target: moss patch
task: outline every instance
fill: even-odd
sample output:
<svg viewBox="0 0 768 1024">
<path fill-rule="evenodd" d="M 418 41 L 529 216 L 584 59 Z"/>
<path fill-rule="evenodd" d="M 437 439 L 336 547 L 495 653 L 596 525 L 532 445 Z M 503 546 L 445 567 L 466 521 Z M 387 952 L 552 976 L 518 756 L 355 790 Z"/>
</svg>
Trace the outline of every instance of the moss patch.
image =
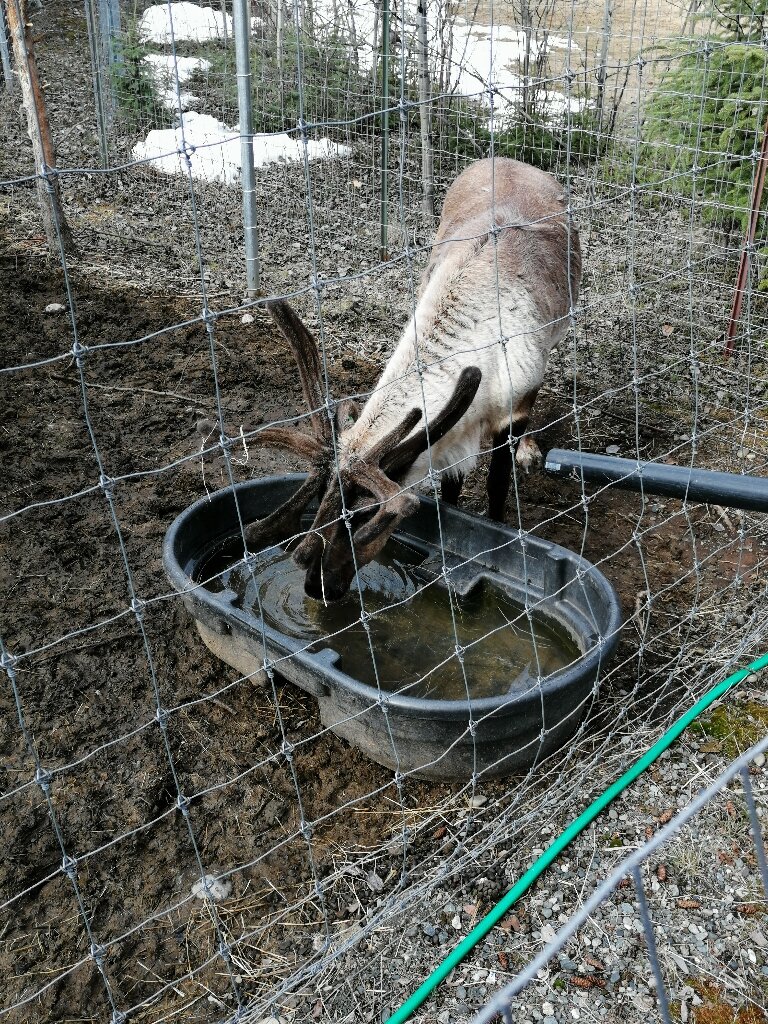
<svg viewBox="0 0 768 1024">
<path fill-rule="evenodd" d="M 694 1024 L 768 1024 L 768 1018 L 760 1008 L 752 1004 L 736 1008 L 726 1001 L 721 987 L 714 983 L 697 979 L 691 979 L 690 983 L 697 995 L 702 999 L 702 1005 L 694 1008 L 692 1017 Z"/>
<path fill-rule="evenodd" d="M 768 733 L 768 707 L 753 701 L 724 704 L 707 713 L 690 726 L 691 732 L 695 735 L 708 737 L 719 742 L 721 751 L 732 760 Z"/>
</svg>

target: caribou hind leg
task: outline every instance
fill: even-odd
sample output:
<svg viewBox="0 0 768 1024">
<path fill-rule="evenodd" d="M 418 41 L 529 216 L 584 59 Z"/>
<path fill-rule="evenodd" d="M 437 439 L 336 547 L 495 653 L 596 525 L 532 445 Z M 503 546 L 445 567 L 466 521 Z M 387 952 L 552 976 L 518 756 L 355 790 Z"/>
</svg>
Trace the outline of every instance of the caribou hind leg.
<svg viewBox="0 0 768 1024">
<path fill-rule="evenodd" d="M 513 450 L 515 463 L 527 472 L 530 466 L 541 459 L 541 453 L 534 439 L 527 434 L 532 407 L 539 390 L 535 389 L 525 395 L 515 410 L 511 423 L 493 436 L 493 448 L 487 481 L 488 509 L 489 517 L 495 521 L 503 521 L 505 508 L 510 485 L 513 467 Z"/>
</svg>

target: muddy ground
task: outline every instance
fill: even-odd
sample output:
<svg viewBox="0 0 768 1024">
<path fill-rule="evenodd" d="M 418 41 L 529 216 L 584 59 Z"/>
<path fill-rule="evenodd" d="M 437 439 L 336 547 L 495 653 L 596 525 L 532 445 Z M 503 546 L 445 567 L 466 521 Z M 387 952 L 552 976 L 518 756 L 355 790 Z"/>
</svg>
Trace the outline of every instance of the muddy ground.
<svg viewBox="0 0 768 1024">
<path fill-rule="evenodd" d="M 2 689 L 3 836 L 2 899 L 7 902 L 0 948 L 6 1008 L 22 1003 L 9 1020 L 103 1020 L 110 1009 L 106 985 L 88 956 L 89 944 L 72 882 L 61 871 L 63 852 L 77 859 L 76 888 L 96 943 L 105 945 L 104 971 L 117 1008 L 136 1006 L 175 981 L 135 1019 L 153 1020 L 192 1001 L 184 1020 L 217 1020 L 233 994 L 215 951 L 217 931 L 199 901 L 185 900 L 200 873 L 194 847 L 210 873 L 231 872 L 232 892 L 219 911 L 218 931 L 232 939 L 241 997 L 263 996 L 317 954 L 312 940 L 327 922 L 354 920 L 368 909 L 363 896 L 354 911 L 341 865 L 363 863 L 395 898 L 401 865 L 399 800 L 391 774 L 321 727 L 314 700 L 288 684 L 278 684 L 281 727 L 271 692 L 239 677 L 207 652 L 162 573 L 163 532 L 184 506 L 225 482 L 222 458 L 196 456 L 215 418 L 208 335 L 201 321 L 169 329 L 196 316 L 188 302 L 103 287 L 73 273 L 80 344 L 98 346 L 84 357 L 89 436 L 77 367 L 70 357 L 46 363 L 72 347 L 67 315 L 43 311 L 65 297 L 61 272 L 43 260 L 4 257 L 4 271 L 12 284 L 2 308 L 0 365 L 38 364 L 3 377 L 2 439 L 3 474 L 1 607 L 3 645 L 13 657 L 26 743 L 9 686 Z M 715 529 L 721 517 L 703 507 L 681 514 L 666 500 L 644 516 L 642 541 L 633 541 L 639 506 L 637 496 L 604 491 L 582 508 L 580 485 L 535 473 L 520 482 L 521 523 L 600 562 L 631 615 L 647 588 L 660 597 L 652 624 L 645 622 L 644 681 L 669 659 L 669 641 L 654 643 L 654 630 L 703 607 L 733 579 L 735 562 L 748 583 L 762 555 L 751 536 L 736 543 Z M 228 434 L 298 412 L 302 403 L 290 357 L 259 312 L 247 327 L 237 315 L 216 322 L 215 345 Z M 415 824 L 410 866 L 440 859 L 432 808 L 458 808 L 454 787 L 404 780 L 402 801 Z M 538 411 L 543 449 L 574 443 L 573 414 L 566 394 L 549 389 Z M 622 690 L 640 698 L 635 620 L 625 629 L 618 669 L 604 682 L 599 715 Z M 332 377 L 341 394 L 371 386 L 377 370 L 373 360 L 353 355 L 333 362 Z M 582 445 L 601 450 L 608 418 L 611 440 L 629 443 L 631 406 L 582 426 Z M 674 448 L 673 426 L 650 422 L 644 428 L 644 454 L 655 455 Z M 281 465 L 252 445 L 235 470 L 241 478 L 281 469 Z M 308 842 L 297 835 L 298 792 L 308 821 L 329 816 Z M 144 602 L 145 645 L 131 610 L 127 565 L 134 594 Z M 37 783 L 31 747 L 50 780 L 50 812 Z M 296 745 L 295 782 L 278 753 L 284 738 Z M 471 510 L 482 505 L 482 473 L 477 473 L 463 503 Z M 170 713 L 167 751 L 154 716 L 158 699 Z M 180 791 L 191 798 L 189 831 L 175 805 Z M 484 796 L 505 799 L 508 783 L 483 783 Z M 315 878 L 329 878 L 321 906 L 311 895 Z M 143 344 L 98 348 L 103 342 L 143 338 L 160 332 Z M 110 488 L 113 512 L 101 488 L 95 447 Z M 47 984 L 44 994 L 25 1005 L 24 1000 Z M 364 885 L 369 901 L 383 897 Z M 507 520 L 518 521 L 514 501 Z"/>
</svg>

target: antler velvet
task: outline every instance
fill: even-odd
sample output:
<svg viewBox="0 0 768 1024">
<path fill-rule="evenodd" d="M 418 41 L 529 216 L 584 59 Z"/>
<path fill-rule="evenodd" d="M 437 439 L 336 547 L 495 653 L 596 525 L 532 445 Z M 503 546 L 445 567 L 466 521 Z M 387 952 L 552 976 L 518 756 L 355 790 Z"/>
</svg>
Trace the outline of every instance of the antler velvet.
<svg viewBox="0 0 768 1024">
<path fill-rule="evenodd" d="M 309 476 L 289 500 L 265 518 L 249 524 L 244 531 L 247 543 L 254 546 L 264 546 L 290 534 L 299 532 L 302 515 L 309 504 L 327 486 L 331 425 L 325 412 L 319 353 L 314 339 L 290 305 L 282 299 L 267 303 L 267 309 L 288 342 L 297 365 L 304 399 L 309 412 L 309 432 L 297 428 L 269 427 L 259 432 L 258 439 L 263 445 L 288 449 L 308 461 L 313 468 Z"/>
<path fill-rule="evenodd" d="M 404 440 L 381 458 L 381 467 L 387 475 L 396 478 L 413 464 L 416 458 L 430 446 L 436 444 L 455 425 L 468 409 L 476 394 L 480 384 L 482 373 L 478 367 L 470 366 L 462 370 L 451 397 L 438 415 L 420 431 Z"/>
<path fill-rule="evenodd" d="M 290 450 L 310 463 L 312 469 L 309 476 L 288 501 L 266 517 L 246 527 L 246 539 L 249 544 L 267 545 L 279 537 L 299 533 L 302 514 L 315 497 L 322 495 L 312 526 L 294 550 L 293 561 L 307 570 L 326 549 L 333 549 L 344 524 L 342 490 L 351 495 L 355 488 L 373 497 L 374 503 L 358 497 L 353 500 L 352 514 L 379 508 L 353 533 L 353 544 L 359 564 L 366 564 L 379 553 L 400 521 L 417 510 L 418 499 L 395 482 L 430 445 L 440 440 L 462 417 L 475 397 L 481 380 L 481 371 L 476 367 L 467 367 L 461 373 L 452 394 L 441 411 L 419 431 L 411 433 L 423 417 L 421 409 L 412 408 L 397 426 L 372 445 L 365 458 L 355 459 L 341 469 L 339 479 L 332 476 L 333 452 L 333 427 L 326 413 L 319 352 L 313 337 L 287 302 L 280 300 L 267 303 L 267 309 L 289 344 L 297 364 L 304 399 L 309 411 L 309 430 L 268 426 L 257 435 L 261 444 Z M 337 414 L 351 415 L 357 404 L 347 400 L 337 405 Z"/>
</svg>

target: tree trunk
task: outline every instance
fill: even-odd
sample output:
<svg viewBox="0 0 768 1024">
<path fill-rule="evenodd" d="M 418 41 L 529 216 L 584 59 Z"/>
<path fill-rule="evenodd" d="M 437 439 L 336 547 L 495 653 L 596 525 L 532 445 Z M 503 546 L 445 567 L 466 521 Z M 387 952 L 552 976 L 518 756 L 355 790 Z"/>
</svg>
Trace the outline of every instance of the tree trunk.
<svg viewBox="0 0 768 1024">
<path fill-rule="evenodd" d="M 275 38 L 276 60 L 280 99 L 280 107 L 281 117 L 285 116 L 284 87 L 284 38 L 285 28 L 284 19 L 285 15 L 284 0 L 275 0 L 275 28 L 276 34 Z"/>
<path fill-rule="evenodd" d="M 600 54 L 598 68 L 598 90 L 596 108 L 596 117 L 598 132 L 602 133 L 603 125 L 607 71 L 608 52 L 611 34 L 613 10 L 613 0 L 605 0 Z M 602 137 L 598 141 L 602 146 Z"/>
<path fill-rule="evenodd" d="M 73 239 L 61 205 L 59 182 L 55 172 L 55 153 L 51 137 L 44 94 L 39 79 L 32 40 L 32 24 L 27 21 L 24 0 L 8 0 L 7 13 L 15 60 L 35 163 L 40 209 L 49 248 L 53 255 L 59 255 L 60 241 L 66 251 L 72 253 L 76 251 Z"/>
<path fill-rule="evenodd" d="M 3 0 L 0 0 L 0 56 L 2 63 L 5 86 L 8 91 L 13 91 L 14 85 L 14 79 L 11 65 L 6 23 L 3 7 Z"/>
<path fill-rule="evenodd" d="M 526 119 L 530 118 L 532 105 L 531 98 L 530 80 L 532 37 L 532 21 L 531 12 L 528 0 L 522 0 L 521 9 L 521 21 L 525 39 L 524 46 L 523 71 L 522 105 L 523 113 Z"/>
<path fill-rule="evenodd" d="M 430 133 L 431 112 L 430 105 L 430 95 L 431 89 L 428 44 L 428 36 L 426 0 L 418 0 L 417 16 L 418 22 L 418 61 L 419 83 L 419 118 L 420 122 L 422 177 L 422 208 L 425 215 L 431 219 L 434 215 L 434 184 L 433 161 Z"/>
</svg>

